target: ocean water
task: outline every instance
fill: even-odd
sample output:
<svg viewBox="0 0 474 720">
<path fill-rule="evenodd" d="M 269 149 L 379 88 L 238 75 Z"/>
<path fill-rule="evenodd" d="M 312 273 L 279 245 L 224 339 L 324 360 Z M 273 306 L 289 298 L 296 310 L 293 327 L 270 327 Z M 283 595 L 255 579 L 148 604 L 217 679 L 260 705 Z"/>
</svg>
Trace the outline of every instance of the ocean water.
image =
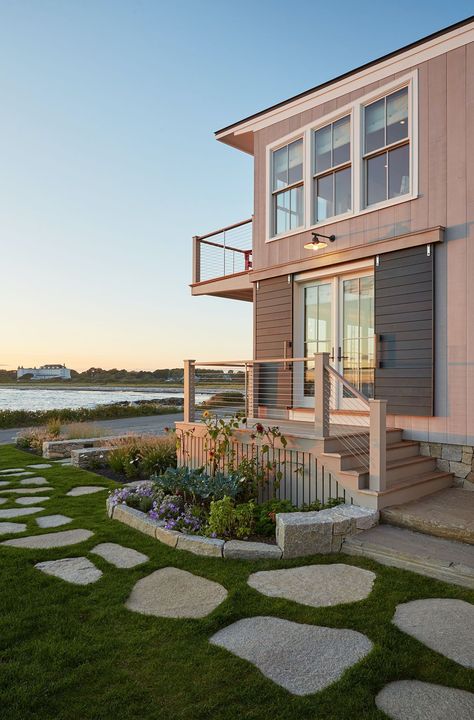
<svg viewBox="0 0 474 720">
<path fill-rule="evenodd" d="M 92 408 L 102 404 L 108 404 L 118 402 L 172 398 L 183 398 L 183 392 L 161 392 L 159 390 L 107 389 L 90 390 L 86 389 L 44 389 L 36 388 L 0 388 L 0 410 L 45 410 L 69 408 Z M 208 397 L 208 393 L 196 393 L 196 401 L 200 402 Z"/>
</svg>

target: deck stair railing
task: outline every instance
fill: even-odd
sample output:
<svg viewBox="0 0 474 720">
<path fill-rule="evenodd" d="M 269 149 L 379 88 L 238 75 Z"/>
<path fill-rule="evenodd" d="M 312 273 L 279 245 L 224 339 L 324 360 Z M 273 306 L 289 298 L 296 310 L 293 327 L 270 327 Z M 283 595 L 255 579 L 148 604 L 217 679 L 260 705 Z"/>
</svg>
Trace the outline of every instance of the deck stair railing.
<svg viewBox="0 0 474 720">
<path fill-rule="evenodd" d="M 252 269 L 252 218 L 240 222 L 220 229 L 205 235 L 193 237 L 193 284 L 246 272 Z"/>
<path fill-rule="evenodd" d="M 308 437 L 322 439 L 337 436 L 346 451 L 354 456 L 356 466 L 369 475 L 369 488 L 378 491 L 385 490 L 386 464 L 386 400 L 369 400 L 332 367 L 327 352 L 304 358 L 266 358 L 261 360 L 203 361 L 186 360 L 184 378 L 184 421 L 190 423 L 199 422 L 204 411 L 224 417 L 239 413 L 253 420 L 260 420 L 265 424 L 279 425 L 289 435 L 292 430 L 308 433 Z"/>
</svg>

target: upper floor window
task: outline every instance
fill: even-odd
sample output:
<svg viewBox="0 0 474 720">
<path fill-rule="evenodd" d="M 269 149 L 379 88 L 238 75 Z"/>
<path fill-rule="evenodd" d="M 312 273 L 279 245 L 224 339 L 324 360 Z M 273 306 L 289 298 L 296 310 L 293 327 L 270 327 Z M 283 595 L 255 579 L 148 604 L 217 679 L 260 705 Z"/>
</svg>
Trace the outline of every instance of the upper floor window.
<svg viewBox="0 0 474 720">
<path fill-rule="evenodd" d="M 317 130 L 314 134 L 314 158 L 313 169 L 314 215 L 313 222 L 320 222 L 333 216 L 337 216 L 350 211 L 352 206 L 351 191 L 351 167 L 350 116 L 346 116 Z"/>
<path fill-rule="evenodd" d="M 410 192 L 410 145 L 408 115 L 408 88 L 403 88 L 364 107 L 364 144 L 365 204 L 368 206 L 401 196 Z"/>
<path fill-rule="evenodd" d="M 303 170 L 303 140 L 299 139 L 274 151 L 272 155 L 272 191 L 273 213 L 273 236 L 296 229 L 304 225 L 304 193 Z"/>
</svg>

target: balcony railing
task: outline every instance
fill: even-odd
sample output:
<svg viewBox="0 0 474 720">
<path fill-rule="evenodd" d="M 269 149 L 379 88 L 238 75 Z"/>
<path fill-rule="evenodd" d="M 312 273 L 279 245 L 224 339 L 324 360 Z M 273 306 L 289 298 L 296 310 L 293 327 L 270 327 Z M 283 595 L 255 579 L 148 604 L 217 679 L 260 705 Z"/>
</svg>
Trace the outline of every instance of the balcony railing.
<svg viewBox="0 0 474 720">
<path fill-rule="evenodd" d="M 206 235 L 193 237 L 193 284 L 226 277 L 246 272 L 252 269 L 252 218 L 220 229 Z"/>
</svg>

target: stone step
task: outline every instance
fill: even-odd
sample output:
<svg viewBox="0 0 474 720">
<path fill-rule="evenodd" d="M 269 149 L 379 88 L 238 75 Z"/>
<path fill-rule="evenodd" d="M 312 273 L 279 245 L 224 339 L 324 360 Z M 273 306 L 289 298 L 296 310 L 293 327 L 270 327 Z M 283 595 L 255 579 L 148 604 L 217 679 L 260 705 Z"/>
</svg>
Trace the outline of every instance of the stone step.
<svg viewBox="0 0 474 720">
<path fill-rule="evenodd" d="M 474 545 L 474 495 L 471 491 L 460 488 L 449 488 L 414 501 L 388 507 L 382 511 L 382 521 L 392 525 L 409 528 L 427 534 L 450 539 Z"/>
<path fill-rule="evenodd" d="M 428 536 L 411 530 L 385 525 L 381 525 L 345 539 L 341 550 L 347 554 L 372 558 L 382 564 L 408 570 L 437 579 L 474 589 L 474 548 L 466 544 L 441 538 Z"/>
</svg>

